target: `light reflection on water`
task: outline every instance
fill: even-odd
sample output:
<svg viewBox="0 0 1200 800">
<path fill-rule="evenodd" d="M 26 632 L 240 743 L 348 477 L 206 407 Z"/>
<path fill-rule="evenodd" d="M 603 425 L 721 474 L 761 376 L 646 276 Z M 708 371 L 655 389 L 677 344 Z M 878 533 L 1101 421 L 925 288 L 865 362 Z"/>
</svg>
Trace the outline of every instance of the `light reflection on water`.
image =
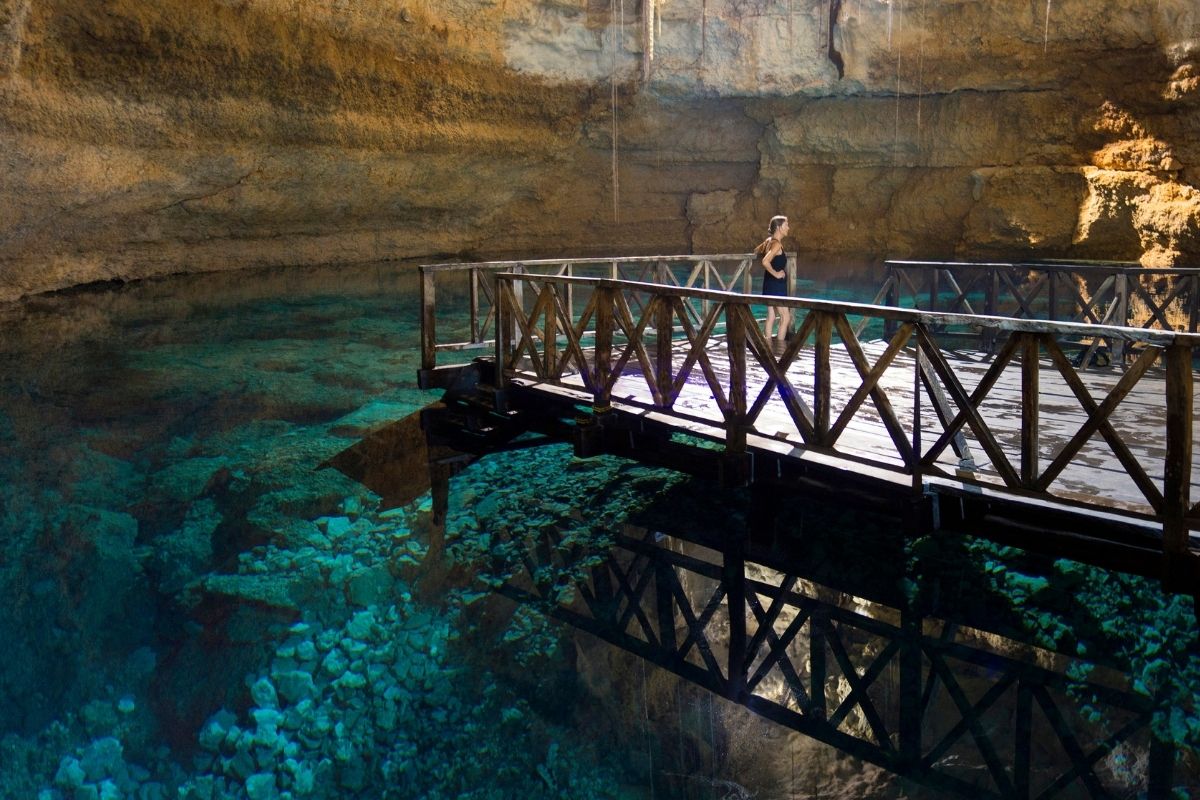
<svg viewBox="0 0 1200 800">
<path fill-rule="evenodd" d="M 0 312 L 0 536 L 0 590 L 7 600 L 0 630 L 9 652 L 0 663 L 0 796 L 49 798 L 81 796 L 202 797 L 736 797 L 744 790 L 765 797 L 941 797 L 792 735 L 657 668 L 488 594 L 477 581 L 480 553 L 435 568 L 425 562 L 435 529 L 428 494 L 401 509 L 380 510 L 377 495 L 320 464 L 384 423 L 405 417 L 437 397 L 414 387 L 419 360 L 417 282 L 413 264 L 193 276 L 33 299 Z M 559 446 L 485 458 L 454 479 L 446 535 L 478 548 L 481 537 L 555 527 L 587 540 L 605 536 L 642 510 L 680 519 L 712 490 L 671 474 L 608 458 L 577 461 Z M 869 300 L 874 276 L 861 269 L 833 279 L 815 273 L 799 282 L 801 293 L 846 300 Z M 744 498 L 728 497 L 729 506 L 693 523 L 700 528 L 744 515 Z M 840 564 L 840 539 L 813 538 L 808 546 L 829 556 L 817 568 Z M 790 523 L 813 523 L 801 508 Z"/>
</svg>

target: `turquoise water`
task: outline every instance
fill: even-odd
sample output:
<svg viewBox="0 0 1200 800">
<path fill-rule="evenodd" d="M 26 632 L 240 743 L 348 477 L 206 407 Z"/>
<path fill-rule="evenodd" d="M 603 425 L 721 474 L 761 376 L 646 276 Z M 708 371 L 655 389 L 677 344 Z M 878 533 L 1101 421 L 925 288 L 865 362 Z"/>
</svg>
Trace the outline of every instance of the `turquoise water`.
<svg viewBox="0 0 1200 800">
<path fill-rule="evenodd" d="M 563 444 L 488 456 L 454 477 L 445 525 L 435 518 L 429 493 L 391 510 L 364 486 L 321 464 L 382 425 L 407 416 L 438 397 L 414 385 L 419 360 L 417 283 L 413 264 L 208 275 L 81 290 L 0 310 L 0 592 L 6 600 L 0 621 L 0 798 L 238 798 L 947 797 L 796 737 L 667 673 L 487 591 L 511 574 L 503 544 L 552 529 L 573 545 L 579 571 L 595 563 L 625 522 L 660 529 L 738 530 L 748 516 L 748 496 L 613 458 L 575 459 Z M 1121 667 L 1144 694 L 1167 698 L 1159 733 L 1185 745 L 1175 774 L 1182 793 L 1195 770 L 1197 658 L 1189 599 L 1165 597 L 1152 583 L 974 542 L 948 544 L 928 536 L 900 545 L 885 524 L 848 511 L 801 504 L 780 513 L 780 535 L 804 540 L 812 579 L 833 586 L 846 577 L 977 614 L 992 630 L 1071 655 L 1084 678 L 1094 662 Z M 867 300 L 875 287 L 867 277 L 832 282 L 812 276 L 801 288 L 830 298 Z M 888 541 L 879 563 L 864 563 L 849 530 Z"/>
</svg>

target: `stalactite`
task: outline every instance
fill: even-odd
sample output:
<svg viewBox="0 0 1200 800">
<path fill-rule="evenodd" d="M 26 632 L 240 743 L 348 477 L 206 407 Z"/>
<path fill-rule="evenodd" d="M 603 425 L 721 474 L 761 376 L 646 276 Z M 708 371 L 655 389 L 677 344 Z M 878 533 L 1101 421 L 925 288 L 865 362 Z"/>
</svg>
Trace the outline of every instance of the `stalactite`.
<svg viewBox="0 0 1200 800">
<path fill-rule="evenodd" d="M 921 11 L 918 65 L 916 122 L 917 134 L 917 150 L 919 156 L 920 150 L 920 143 L 922 116 L 923 76 L 924 46 L 927 29 L 926 24 L 926 0 L 921 1 Z"/>
<path fill-rule="evenodd" d="M 614 223 L 619 223 L 619 186 L 618 165 L 619 161 L 618 76 L 621 37 L 624 29 L 623 8 L 623 0 L 612 0 L 613 12 L 610 22 L 610 28 L 613 32 L 612 40 L 613 54 L 611 81 L 611 111 L 612 117 L 611 140 L 611 158 L 613 217 Z"/>
<path fill-rule="evenodd" d="M 642 72 L 643 82 L 648 83 L 650 79 L 655 46 L 655 24 L 656 7 L 655 0 L 643 0 L 643 49 Z"/>
<path fill-rule="evenodd" d="M 1048 49 L 1048 39 L 1050 18 L 1051 6 L 1051 0 L 1047 0 L 1046 5 L 1044 32 L 1044 53 L 1046 53 Z"/>
<path fill-rule="evenodd" d="M 707 0 L 702 0 L 701 7 L 701 42 L 700 61 L 701 69 L 703 69 L 705 57 L 707 25 Z"/>
</svg>

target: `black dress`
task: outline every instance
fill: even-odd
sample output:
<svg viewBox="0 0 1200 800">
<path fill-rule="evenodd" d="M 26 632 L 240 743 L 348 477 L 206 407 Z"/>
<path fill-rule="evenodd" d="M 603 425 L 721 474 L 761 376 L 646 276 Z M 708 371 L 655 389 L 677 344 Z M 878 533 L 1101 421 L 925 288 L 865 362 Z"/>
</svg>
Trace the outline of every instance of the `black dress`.
<svg viewBox="0 0 1200 800">
<path fill-rule="evenodd" d="M 764 269 L 764 275 L 762 291 L 762 295 L 780 296 L 784 297 L 788 296 L 786 276 L 787 255 L 782 251 L 772 258 L 771 265 L 772 269 L 784 273 L 784 277 L 776 277 Z"/>
</svg>

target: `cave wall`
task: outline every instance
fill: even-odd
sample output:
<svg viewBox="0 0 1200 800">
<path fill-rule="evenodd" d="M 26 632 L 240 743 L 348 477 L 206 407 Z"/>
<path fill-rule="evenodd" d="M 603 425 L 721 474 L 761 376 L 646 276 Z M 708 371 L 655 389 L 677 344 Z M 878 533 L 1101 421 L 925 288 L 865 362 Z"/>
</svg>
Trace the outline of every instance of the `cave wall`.
<svg viewBox="0 0 1200 800">
<path fill-rule="evenodd" d="M 0 300 L 92 281 L 249 266 L 425 258 L 748 250 L 774 213 L 791 215 L 796 246 L 807 258 L 864 260 L 893 256 L 1064 256 L 1139 259 L 1148 265 L 1200 265 L 1200 6 L 1192 0 L 1003 0 L 354 0 L 0 0 Z"/>
</svg>

